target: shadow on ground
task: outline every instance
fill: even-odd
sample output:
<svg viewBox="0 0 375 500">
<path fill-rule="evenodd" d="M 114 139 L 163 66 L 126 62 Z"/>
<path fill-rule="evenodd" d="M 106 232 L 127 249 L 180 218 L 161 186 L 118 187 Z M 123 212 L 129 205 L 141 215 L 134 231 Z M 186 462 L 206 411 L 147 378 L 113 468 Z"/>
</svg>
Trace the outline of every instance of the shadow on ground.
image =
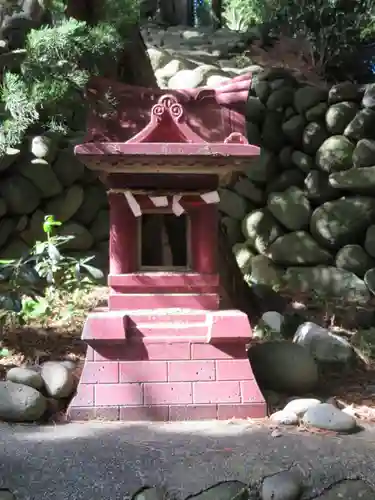
<svg viewBox="0 0 375 500">
<path fill-rule="evenodd" d="M 304 498 L 316 497 L 320 490 L 341 479 L 358 477 L 371 481 L 375 476 L 375 464 L 373 458 L 375 450 L 375 432 L 370 427 L 362 433 L 351 436 L 325 436 L 301 434 L 296 431 L 282 431 L 280 437 L 273 437 L 271 429 L 254 423 L 236 422 L 192 422 L 188 423 L 153 424 L 91 423 L 39 427 L 24 425 L 0 425 L 0 487 L 12 489 L 18 500 L 121 500 L 128 498 L 143 486 L 161 485 L 178 498 L 183 498 L 207 488 L 220 481 L 237 480 L 248 483 L 293 466 L 298 468 L 304 477 L 304 482 L 307 487 Z"/>
</svg>

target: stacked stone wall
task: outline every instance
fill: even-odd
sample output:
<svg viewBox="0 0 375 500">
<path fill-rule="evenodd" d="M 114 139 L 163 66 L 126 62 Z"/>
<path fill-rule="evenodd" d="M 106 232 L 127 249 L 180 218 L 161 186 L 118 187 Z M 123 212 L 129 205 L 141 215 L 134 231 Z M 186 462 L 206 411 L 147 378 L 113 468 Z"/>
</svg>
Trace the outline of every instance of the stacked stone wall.
<svg viewBox="0 0 375 500">
<path fill-rule="evenodd" d="M 94 173 L 85 167 L 73 154 L 73 146 L 82 141 L 82 132 L 78 131 L 82 123 L 82 113 L 78 113 L 80 118 L 73 127 L 70 140 L 59 140 L 38 135 L 27 138 L 21 148 L 10 150 L 4 159 L 0 159 L 0 259 L 15 258 L 21 255 L 38 240 L 45 238 L 41 227 L 45 214 L 51 214 L 63 223 L 62 234 L 76 236 L 65 247 L 69 252 L 95 256 L 95 264 L 105 270 L 108 266 L 109 215 L 105 189 Z M 160 86 L 172 88 L 206 85 L 214 86 L 228 80 L 235 75 L 250 69 L 237 70 L 233 67 L 222 69 L 218 66 L 196 62 L 176 56 L 172 53 L 152 47 L 148 53 Z"/>
<path fill-rule="evenodd" d="M 289 73 L 283 70 L 265 70 L 255 77 L 247 105 L 247 133 L 249 142 L 262 146 L 261 155 L 230 188 L 221 190 L 222 222 L 232 245 L 239 265 L 247 281 L 285 288 L 294 293 L 313 293 L 321 297 L 335 297 L 339 299 L 367 302 L 375 291 L 375 85 L 359 86 L 349 83 L 341 83 L 329 89 L 299 82 Z"/>
<path fill-rule="evenodd" d="M 222 223 L 246 281 L 287 288 L 292 292 L 313 292 L 318 295 L 367 302 L 375 289 L 375 86 L 357 86 L 351 83 L 338 84 L 329 89 L 316 87 L 298 81 L 285 70 L 263 70 L 255 66 L 240 70 L 233 68 L 215 68 L 180 59 L 159 49 L 152 48 L 148 51 L 160 83 L 173 88 L 180 79 L 190 86 L 219 84 L 242 71 L 254 71 L 254 81 L 247 105 L 247 134 L 250 142 L 262 146 L 261 155 L 232 186 L 220 190 Z M 45 214 L 51 214 L 63 222 L 62 233 L 76 236 L 68 245 L 68 251 L 95 255 L 97 266 L 107 268 L 109 220 L 105 191 L 99 180 L 74 157 L 72 144 L 38 136 L 27 138 L 21 149 L 12 150 L 0 163 L 0 258 L 15 258 L 43 237 L 42 222 Z M 164 71 L 177 61 L 180 66 L 176 67 L 170 80 L 166 83 Z M 194 74 L 199 71 L 199 78 L 186 82 L 186 72 Z"/>
<path fill-rule="evenodd" d="M 108 259 L 108 244 L 109 222 L 106 194 L 103 186 L 94 174 L 84 166 L 73 154 L 73 146 L 45 136 L 36 136 L 27 138 L 21 148 L 9 150 L 7 155 L 0 162 L 0 259 L 17 258 L 34 245 L 36 241 L 45 239 L 42 227 L 45 214 L 51 214 L 62 223 L 61 234 L 76 236 L 64 247 L 71 253 L 95 255 L 97 264 L 102 267 L 106 266 Z"/>
</svg>

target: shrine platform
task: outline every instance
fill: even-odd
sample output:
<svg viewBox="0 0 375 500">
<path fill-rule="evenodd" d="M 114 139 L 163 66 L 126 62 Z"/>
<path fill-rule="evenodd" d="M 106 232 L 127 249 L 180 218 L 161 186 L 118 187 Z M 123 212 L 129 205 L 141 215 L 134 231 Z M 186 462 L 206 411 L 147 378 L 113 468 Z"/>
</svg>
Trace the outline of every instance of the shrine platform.
<svg viewBox="0 0 375 500">
<path fill-rule="evenodd" d="M 239 311 L 208 311 L 193 309 L 174 309 L 119 311 L 99 310 L 90 314 L 85 326 L 82 338 L 89 345 L 78 391 L 69 408 L 69 417 L 73 420 L 88 420 L 95 419 L 141 421 L 163 421 L 209 419 L 252 418 L 265 417 L 266 404 L 256 382 L 247 356 L 246 345 L 249 340 L 250 328 L 247 316 Z"/>
</svg>

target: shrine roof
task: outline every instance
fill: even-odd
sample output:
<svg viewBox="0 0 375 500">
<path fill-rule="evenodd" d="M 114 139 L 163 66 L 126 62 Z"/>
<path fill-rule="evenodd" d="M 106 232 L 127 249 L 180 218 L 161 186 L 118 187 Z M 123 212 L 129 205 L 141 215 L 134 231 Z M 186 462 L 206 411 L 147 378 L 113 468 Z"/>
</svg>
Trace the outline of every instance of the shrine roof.
<svg viewBox="0 0 375 500">
<path fill-rule="evenodd" d="M 85 142 L 75 148 L 75 153 L 82 157 L 106 157 L 157 156 L 219 156 L 223 157 L 234 156 L 242 157 L 257 156 L 260 148 L 248 144 L 245 134 L 245 106 L 251 82 L 251 74 L 246 74 L 235 78 L 217 88 L 203 87 L 195 89 L 155 89 L 136 87 L 101 78 L 92 79 L 86 91 L 90 105 Z"/>
<path fill-rule="evenodd" d="M 126 142 L 146 127 L 150 121 L 153 106 L 157 103 L 160 97 L 166 94 L 175 96 L 177 100 L 183 107 L 187 125 L 206 142 L 222 142 L 233 132 L 245 133 L 245 125 L 244 110 L 251 82 L 251 75 L 247 74 L 231 80 L 226 84 L 216 89 L 211 89 L 204 87 L 193 89 L 150 89 L 123 84 L 102 78 L 93 78 L 88 88 L 87 95 L 91 104 L 88 118 L 86 142 Z M 102 103 L 105 99 L 113 102 L 114 110 L 109 109 L 107 113 Z"/>
</svg>

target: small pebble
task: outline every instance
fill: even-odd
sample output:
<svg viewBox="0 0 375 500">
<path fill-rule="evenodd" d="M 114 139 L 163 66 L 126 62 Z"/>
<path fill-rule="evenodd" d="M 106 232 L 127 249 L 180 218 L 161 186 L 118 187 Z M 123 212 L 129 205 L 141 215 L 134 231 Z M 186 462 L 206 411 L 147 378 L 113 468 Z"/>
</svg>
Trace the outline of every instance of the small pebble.
<svg viewBox="0 0 375 500">
<path fill-rule="evenodd" d="M 271 436 L 275 438 L 281 437 L 282 436 L 282 432 L 281 434 L 280 430 L 276 429 L 272 431 Z"/>
<path fill-rule="evenodd" d="M 273 422 L 283 425 L 297 425 L 299 421 L 298 417 L 295 413 L 290 411 L 288 412 L 284 410 L 281 410 L 276 412 L 270 416 L 270 420 Z"/>
<path fill-rule="evenodd" d="M 356 419 L 352 416 L 342 411 L 328 403 L 322 403 L 308 409 L 304 415 L 302 421 L 305 425 L 331 431 L 340 432 L 349 432 L 355 429 L 356 425 Z"/>
<path fill-rule="evenodd" d="M 284 408 L 283 411 L 288 413 L 290 412 L 295 413 L 298 417 L 302 417 L 306 412 L 310 408 L 322 403 L 320 400 L 312 398 L 299 398 L 291 400 Z"/>
</svg>

